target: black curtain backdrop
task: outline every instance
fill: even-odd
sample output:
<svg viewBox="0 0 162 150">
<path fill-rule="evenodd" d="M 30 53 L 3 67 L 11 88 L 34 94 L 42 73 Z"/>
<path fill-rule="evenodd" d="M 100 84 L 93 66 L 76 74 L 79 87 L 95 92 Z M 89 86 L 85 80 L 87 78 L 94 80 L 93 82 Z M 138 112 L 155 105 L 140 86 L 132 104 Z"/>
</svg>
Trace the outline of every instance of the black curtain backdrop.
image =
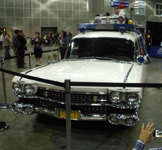
<svg viewBox="0 0 162 150">
<path fill-rule="evenodd" d="M 151 31 L 152 37 L 152 45 L 155 46 L 160 46 L 160 44 L 162 41 L 162 23 L 160 22 L 149 22 L 148 20 L 147 25 L 147 29 L 146 33 L 149 29 Z"/>
</svg>

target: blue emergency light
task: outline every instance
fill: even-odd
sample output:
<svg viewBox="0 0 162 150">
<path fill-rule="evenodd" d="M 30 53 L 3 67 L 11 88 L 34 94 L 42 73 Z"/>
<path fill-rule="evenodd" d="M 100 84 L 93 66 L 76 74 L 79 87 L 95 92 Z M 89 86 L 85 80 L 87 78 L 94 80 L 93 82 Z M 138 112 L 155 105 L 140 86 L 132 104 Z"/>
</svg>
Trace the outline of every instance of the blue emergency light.
<svg viewBox="0 0 162 150">
<path fill-rule="evenodd" d="M 83 34 L 85 28 L 86 31 L 87 30 L 95 30 L 96 28 L 96 24 L 84 23 L 80 24 L 79 23 L 77 29 L 81 31 Z"/>
<path fill-rule="evenodd" d="M 144 61 L 144 57 L 142 56 L 138 56 L 137 58 L 137 62 L 140 64 L 142 64 Z"/>
<path fill-rule="evenodd" d="M 126 31 L 127 30 L 123 27 L 122 27 L 119 29 L 122 34 L 124 34 Z"/>
</svg>

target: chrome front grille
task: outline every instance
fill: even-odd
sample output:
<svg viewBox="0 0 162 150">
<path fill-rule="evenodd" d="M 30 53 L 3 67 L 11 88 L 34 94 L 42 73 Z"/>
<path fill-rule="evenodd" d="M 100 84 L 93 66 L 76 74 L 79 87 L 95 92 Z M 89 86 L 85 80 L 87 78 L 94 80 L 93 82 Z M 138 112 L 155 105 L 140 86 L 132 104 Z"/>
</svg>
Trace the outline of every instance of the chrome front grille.
<svg viewBox="0 0 162 150">
<path fill-rule="evenodd" d="M 115 108 L 110 106 L 111 102 L 109 99 L 109 95 L 108 94 L 100 95 L 102 94 L 90 93 L 77 93 L 72 92 L 71 95 L 71 110 L 78 111 L 80 111 L 83 115 L 87 116 L 96 114 L 101 115 L 110 115 L 110 113 L 116 113 L 129 114 L 127 113 L 133 114 L 135 110 Z M 39 97 L 34 99 L 36 100 L 31 99 L 31 103 L 35 102 L 35 107 L 41 107 L 46 108 L 50 110 L 59 109 L 66 109 L 65 102 L 65 93 L 64 91 L 48 90 L 44 88 L 39 88 L 36 96 L 38 96 Z M 98 97 L 98 101 L 94 101 L 94 96 L 96 96 Z"/>
<path fill-rule="evenodd" d="M 109 96 L 108 94 L 100 95 L 102 94 L 90 93 L 82 93 L 72 92 L 71 95 L 71 103 L 74 104 L 93 104 L 97 103 L 104 104 L 109 104 L 112 102 L 109 100 Z M 54 100 L 60 102 L 65 102 L 65 93 L 64 91 L 48 90 L 50 89 L 46 90 L 45 88 L 39 88 L 38 93 L 37 91 L 37 96 L 45 98 L 50 98 L 48 99 Z M 94 97 L 97 97 L 98 100 L 96 101 L 94 101 Z"/>
</svg>

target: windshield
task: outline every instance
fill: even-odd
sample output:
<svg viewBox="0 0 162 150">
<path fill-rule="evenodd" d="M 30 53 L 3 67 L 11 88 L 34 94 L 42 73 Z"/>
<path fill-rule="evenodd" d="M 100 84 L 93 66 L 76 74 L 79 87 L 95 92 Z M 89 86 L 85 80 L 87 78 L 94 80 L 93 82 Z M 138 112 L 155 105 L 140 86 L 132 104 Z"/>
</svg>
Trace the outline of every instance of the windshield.
<svg viewBox="0 0 162 150">
<path fill-rule="evenodd" d="M 79 39 L 76 39 L 72 40 L 70 46 L 69 46 L 66 58 L 69 59 L 73 58 L 88 59 L 103 59 L 113 59 L 127 61 L 133 61 L 134 51 L 134 43 L 130 40 L 125 39 L 109 38 L 83 38 Z"/>
</svg>

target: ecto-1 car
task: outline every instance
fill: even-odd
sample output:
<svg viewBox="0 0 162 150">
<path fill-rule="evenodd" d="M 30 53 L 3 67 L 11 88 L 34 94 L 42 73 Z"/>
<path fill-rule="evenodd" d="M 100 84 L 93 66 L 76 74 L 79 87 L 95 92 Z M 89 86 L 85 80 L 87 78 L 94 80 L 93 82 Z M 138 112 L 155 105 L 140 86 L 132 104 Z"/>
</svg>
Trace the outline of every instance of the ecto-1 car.
<svg viewBox="0 0 162 150">
<path fill-rule="evenodd" d="M 95 23 L 91 24 L 79 24 L 78 28 L 81 32 L 71 40 L 66 52 L 65 59 L 57 62 L 23 72 L 21 73 L 28 75 L 45 79 L 61 82 L 63 83 L 66 79 L 70 79 L 73 82 L 80 82 L 125 83 L 144 83 L 147 70 L 147 64 L 150 63 L 150 59 L 145 49 L 141 33 L 134 28 L 132 24 L 124 24 L 120 23 L 112 24 L 106 24 Z M 113 87 L 76 87 L 72 87 L 71 92 L 71 120 L 78 120 L 82 121 L 87 120 L 108 121 L 112 124 L 116 125 L 133 126 L 139 121 L 139 114 L 142 97 L 143 88 Z M 65 89 L 61 87 L 19 77 L 15 76 L 12 81 L 13 83 L 13 90 L 19 98 L 19 100 L 13 104 L 13 111 L 17 113 L 30 114 L 34 113 L 50 115 L 59 118 L 66 119 L 65 96 Z"/>
</svg>

